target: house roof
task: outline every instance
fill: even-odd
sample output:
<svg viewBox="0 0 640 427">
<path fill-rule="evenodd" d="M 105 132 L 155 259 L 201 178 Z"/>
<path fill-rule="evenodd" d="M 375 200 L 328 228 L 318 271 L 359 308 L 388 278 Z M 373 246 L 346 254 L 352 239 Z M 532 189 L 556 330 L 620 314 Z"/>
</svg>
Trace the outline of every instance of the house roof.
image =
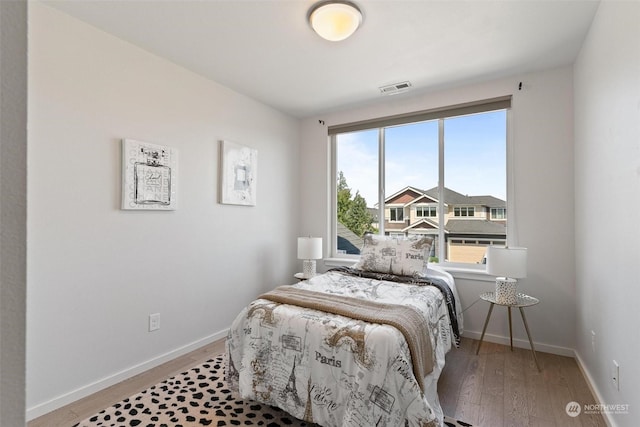
<svg viewBox="0 0 640 427">
<path fill-rule="evenodd" d="M 422 219 L 420 220 L 415 222 L 409 225 L 402 229 L 403 233 L 409 230 L 422 229 L 430 229 L 437 230 L 438 228 L 438 223 L 432 220 L 426 219 Z"/>
<path fill-rule="evenodd" d="M 425 194 L 422 195 L 413 200 L 413 203 L 437 203 L 437 199 Z M 446 201 L 445 203 L 445 207 L 447 205 Z"/>
<path fill-rule="evenodd" d="M 337 221 L 337 249 L 346 251 L 346 253 L 353 254 L 359 254 L 361 249 L 364 244 L 363 238 L 358 236 L 341 223 Z"/>
<path fill-rule="evenodd" d="M 500 199 L 493 196 L 487 195 L 481 196 L 467 196 L 471 200 L 471 204 L 476 205 L 480 205 L 492 208 L 497 208 L 506 207 L 506 202 Z"/>
<path fill-rule="evenodd" d="M 499 222 L 475 219 L 450 219 L 444 228 L 451 234 L 471 234 L 502 235 L 506 235 L 506 226 L 504 222 Z"/>
<path fill-rule="evenodd" d="M 386 197 L 385 202 L 388 204 L 399 204 L 406 205 L 412 203 L 417 199 L 424 195 L 423 191 L 414 187 L 408 186 L 388 197 Z"/>
<path fill-rule="evenodd" d="M 473 196 L 465 195 L 445 187 L 444 190 L 444 203 L 447 205 L 478 205 L 493 208 L 506 207 L 506 202 L 496 197 L 488 195 Z M 415 187 L 408 186 L 386 198 L 387 203 L 401 203 L 405 205 L 423 201 L 425 196 L 434 201 L 439 200 L 438 188 L 434 187 L 428 190 L 422 190 Z"/>
</svg>

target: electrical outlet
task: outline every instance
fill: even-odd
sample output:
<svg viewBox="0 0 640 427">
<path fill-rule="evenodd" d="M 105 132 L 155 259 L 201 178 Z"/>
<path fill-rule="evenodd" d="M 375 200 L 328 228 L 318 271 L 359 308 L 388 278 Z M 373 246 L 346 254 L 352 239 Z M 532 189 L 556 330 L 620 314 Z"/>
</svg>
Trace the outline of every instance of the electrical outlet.
<svg viewBox="0 0 640 427">
<path fill-rule="evenodd" d="M 160 329 L 160 313 L 156 313 L 154 314 L 150 314 L 149 317 L 149 332 L 154 331 Z"/>
<path fill-rule="evenodd" d="M 618 362 L 615 360 L 613 360 L 611 377 L 615 388 L 619 391 L 619 387 L 620 379 L 619 374 L 620 376 L 619 366 Z"/>
<path fill-rule="evenodd" d="M 592 352 L 595 353 L 596 351 L 596 334 L 594 330 L 591 330 L 591 340 Z"/>
</svg>

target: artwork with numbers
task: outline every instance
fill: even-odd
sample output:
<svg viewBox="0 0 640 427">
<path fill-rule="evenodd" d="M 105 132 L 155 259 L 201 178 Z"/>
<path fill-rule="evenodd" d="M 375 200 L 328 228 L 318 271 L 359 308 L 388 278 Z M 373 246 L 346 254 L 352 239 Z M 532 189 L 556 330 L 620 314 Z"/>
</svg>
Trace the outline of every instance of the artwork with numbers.
<svg viewBox="0 0 640 427">
<path fill-rule="evenodd" d="M 256 202 L 257 174 L 257 150 L 243 145 L 227 141 L 221 141 L 220 156 L 220 192 L 219 201 L 223 204 L 229 204 L 255 206 Z"/>
<path fill-rule="evenodd" d="M 169 147 L 125 138 L 122 142 L 123 165 L 122 170 L 122 210 L 175 210 L 177 205 L 177 176 L 178 154 L 176 149 Z"/>
</svg>

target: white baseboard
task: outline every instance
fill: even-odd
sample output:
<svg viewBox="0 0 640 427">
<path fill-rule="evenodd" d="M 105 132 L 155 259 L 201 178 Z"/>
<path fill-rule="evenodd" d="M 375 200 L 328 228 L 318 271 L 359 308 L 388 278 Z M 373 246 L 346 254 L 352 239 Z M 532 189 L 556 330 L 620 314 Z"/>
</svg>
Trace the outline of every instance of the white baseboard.
<svg viewBox="0 0 640 427">
<path fill-rule="evenodd" d="M 537 351 L 549 353 L 563 356 L 574 357 L 575 353 L 574 349 L 547 344 L 536 342 L 534 341 L 535 350 Z M 486 333 L 484 337 L 483 341 L 496 343 L 506 345 L 510 345 L 510 341 L 509 337 L 500 336 Z M 530 349 L 530 345 L 528 340 L 518 339 L 513 338 L 513 343 L 514 347 L 526 349 Z M 469 331 L 465 330 L 463 336 L 479 340 L 481 336 L 481 332 Z"/>
<path fill-rule="evenodd" d="M 583 376 L 592 394 L 595 398 L 597 402 L 603 404 L 604 402 L 597 388 L 593 379 L 582 360 L 582 359 L 577 351 L 574 351 L 574 357 Z M 605 411 L 602 411 L 602 415 L 606 423 L 610 427 L 616 427 L 617 425 L 614 420 L 610 418 L 610 414 Z"/>
<path fill-rule="evenodd" d="M 126 369 L 87 385 L 54 398 L 46 402 L 38 404 L 27 409 L 26 415 L 27 421 L 31 420 L 102 390 L 169 361 L 227 336 L 228 329 L 213 334 L 183 346 Z"/>
</svg>

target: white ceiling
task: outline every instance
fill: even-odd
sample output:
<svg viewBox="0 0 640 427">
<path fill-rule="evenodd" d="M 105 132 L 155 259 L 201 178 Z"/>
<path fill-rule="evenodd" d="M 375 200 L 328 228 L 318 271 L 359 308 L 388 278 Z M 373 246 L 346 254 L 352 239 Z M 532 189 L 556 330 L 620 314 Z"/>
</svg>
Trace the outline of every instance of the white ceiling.
<svg viewBox="0 0 640 427">
<path fill-rule="evenodd" d="M 355 0 L 364 13 L 364 24 L 351 38 L 341 42 L 329 42 L 319 38 L 307 24 L 306 15 L 314 0 L 73 0 L 44 2 L 103 30 L 246 95 L 297 117 L 305 117 L 381 99 L 379 86 L 409 80 L 413 93 L 571 64 L 578 53 L 598 5 L 598 1 L 568 0 L 433 1 L 429 0 Z"/>
</svg>

